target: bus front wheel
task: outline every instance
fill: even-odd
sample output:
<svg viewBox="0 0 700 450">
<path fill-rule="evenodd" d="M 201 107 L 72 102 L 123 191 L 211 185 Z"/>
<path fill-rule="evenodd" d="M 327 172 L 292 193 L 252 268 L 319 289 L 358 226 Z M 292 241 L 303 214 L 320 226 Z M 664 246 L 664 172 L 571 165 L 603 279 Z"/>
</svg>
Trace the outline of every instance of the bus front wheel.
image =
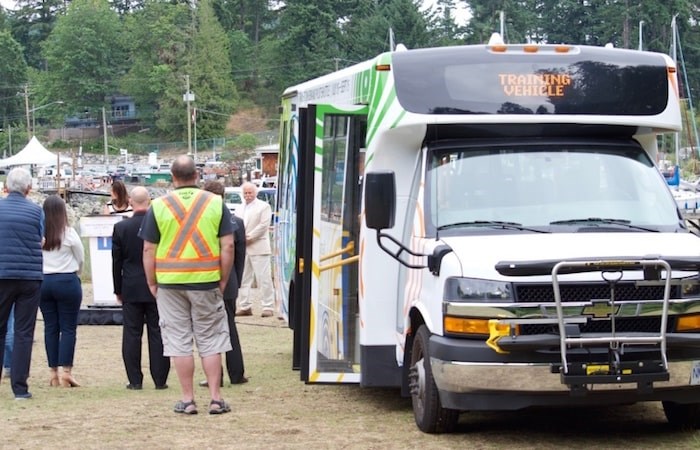
<svg viewBox="0 0 700 450">
<path fill-rule="evenodd" d="M 670 425 L 680 429 L 690 430 L 700 428 L 700 403 L 683 404 L 669 401 L 664 401 L 662 404 L 665 415 Z"/>
<path fill-rule="evenodd" d="M 456 426 L 459 416 L 459 411 L 442 407 L 437 387 L 434 380 L 429 359 L 429 341 L 430 333 L 425 325 L 421 325 L 414 338 L 412 347 L 409 376 L 409 384 L 415 421 L 420 430 L 427 433 L 444 433 L 453 431 Z"/>
</svg>

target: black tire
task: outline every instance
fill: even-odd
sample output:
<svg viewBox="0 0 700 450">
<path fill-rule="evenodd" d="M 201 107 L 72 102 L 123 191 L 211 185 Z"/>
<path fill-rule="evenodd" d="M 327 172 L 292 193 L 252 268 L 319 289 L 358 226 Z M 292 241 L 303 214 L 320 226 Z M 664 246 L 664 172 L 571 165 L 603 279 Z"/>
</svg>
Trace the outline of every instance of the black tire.
<svg viewBox="0 0 700 450">
<path fill-rule="evenodd" d="M 420 430 L 426 433 L 448 433 L 454 431 L 459 417 L 459 411 L 442 407 L 437 387 L 434 380 L 429 360 L 429 341 L 430 333 L 425 325 L 421 325 L 418 330 L 413 340 L 410 365 L 410 387 L 414 416 L 416 424 Z"/>
<path fill-rule="evenodd" d="M 662 402 L 665 415 L 670 425 L 671 425 L 675 428 L 687 430 L 696 429 L 700 428 L 700 403 L 691 403 L 685 404 L 667 401 Z"/>
</svg>

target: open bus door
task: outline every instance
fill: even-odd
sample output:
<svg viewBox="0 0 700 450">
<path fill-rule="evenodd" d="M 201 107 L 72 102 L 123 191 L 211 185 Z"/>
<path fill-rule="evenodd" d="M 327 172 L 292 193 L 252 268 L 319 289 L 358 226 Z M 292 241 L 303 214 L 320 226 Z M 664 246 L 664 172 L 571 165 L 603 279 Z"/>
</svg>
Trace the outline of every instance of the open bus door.
<svg viewBox="0 0 700 450">
<path fill-rule="evenodd" d="M 300 369 L 301 379 L 307 382 L 359 382 L 359 344 L 358 273 L 359 250 L 357 246 L 360 228 L 361 180 L 364 163 L 364 146 L 367 124 L 367 107 L 341 108 L 325 105 L 310 105 L 299 112 L 299 180 L 296 199 L 297 213 L 297 274 L 293 296 L 295 348 L 293 365 Z"/>
</svg>

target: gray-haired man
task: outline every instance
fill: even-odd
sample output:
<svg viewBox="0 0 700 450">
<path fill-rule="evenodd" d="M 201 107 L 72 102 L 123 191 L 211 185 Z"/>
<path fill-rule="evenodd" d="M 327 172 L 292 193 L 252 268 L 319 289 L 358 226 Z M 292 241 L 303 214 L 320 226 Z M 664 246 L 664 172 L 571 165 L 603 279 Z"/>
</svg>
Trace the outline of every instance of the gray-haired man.
<svg viewBox="0 0 700 450">
<path fill-rule="evenodd" d="M 0 201 L 0 358 L 4 353 L 4 344 L 8 318 L 13 304 L 15 321 L 14 330 L 14 348 L 11 364 L 11 380 L 12 390 L 17 400 L 28 399 L 32 397 L 28 389 L 27 380 L 29 375 L 36 318 L 40 299 L 40 290 L 43 277 L 42 269 L 43 261 L 41 249 L 44 225 L 44 217 L 42 207 L 25 198 L 31 189 L 32 176 L 25 168 L 14 168 L 7 176 L 5 190 L 9 195 Z"/>
</svg>

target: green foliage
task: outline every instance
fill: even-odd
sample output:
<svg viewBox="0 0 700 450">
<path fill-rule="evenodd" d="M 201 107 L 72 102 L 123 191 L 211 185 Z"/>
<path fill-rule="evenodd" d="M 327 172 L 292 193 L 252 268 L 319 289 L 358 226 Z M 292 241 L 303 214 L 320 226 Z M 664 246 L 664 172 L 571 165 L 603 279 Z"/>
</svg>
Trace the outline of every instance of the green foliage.
<svg viewBox="0 0 700 450">
<path fill-rule="evenodd" d="M 143 8 L 126 17 L 125 26 L 130 46 L 130 67 L 121 81 L 122 91 L 134 97 L 138 111 L 150 111 L 149 115 L 140 117 L 142 121 L 156 129 L 164 136 L 182 138 L 187 118 L 183 108 L 182 95 L 185 91 L 184 68 L 187 62 L 188 42 L 192 33 L 191 22 L 191 13 L 187 5 L 166 3 L 158 1 L 147 1 Z"/>
<path fill-rule="evenodd" d="M 242 133 L 234 139 L 231 143 L 231 147 L 237 150 L 244 151 L 253 151 L 259 143 L 257 139 L 253 134 L 247 133 Z"/>
<path fill-rule="evenodd" d="M 247 160 L 254 156 L 256 147 L 260 144 L 255 136 L 249 133 L 243 133 L 235 138 L 226 142 L 222 155 L 222 160 L 230 162 L 239 167 L 242 167 Z"/>
<path fill-rule="evenodd" d="M 205 139 L 223 135 L 227 121 L 237 105 L 238 93 L 231 77 L 231 66 L 229 56 L 229 44 L 224 31 L 214 14 L 211 4 L 208 0 L 201 0 L 197 9 L 197 29 L 193 42 L 193 49 L 191 62 L 187 70 L 190 75 L 191 89 L 195 95 L 195 104 L 204 114 L 197 114 L 197 128 L 198 138 Z"/>
<path fill-rule="evenodd" d="M 59 17 L 53 31 L 44 44 L 43 53 L 48 69 L 43 75 L 43 83 L 41 93 L 46 101 L 60 99 L 65 102 L 67 111 L 75 113 L 88 109 L 97 110 L 105 106 L 105 98 L 117 92 L 117 82 L 125 64 L 125 53 L 121 36 L 121 25 L 115 12 L 110 9 L 106 0 L 74 0 L 70 5 L 65 15 Z"/>
<path fill-rule="evenodd" d="M 209 1 L 200 1 L 196 9 L 190 9 L 187 5 L 148 1 L 141 10 L 137 11 L 127 18 L 126 23 L 131 42 L 137 43 L 132 47 L 131 56 L 132 64 L 128 72 L 122 79 L 122 90 L 130 94 L 135 100 L 139 110 L 151 110 L 151 115 L 146 123 L 152 123 L 162 136 L 179 139 L 186 139 L 188 116 L 183 96 L 186 92 L 188 79 L 190 90 L 196 97 L 191 107 L 198 107 L 203 113 L 196 115 L 198 139 L 221 136 L 224 131 L 228 115 L 235 111 L 238 95 L 231 73 L 229 41 L 217 18 Z"/>
<path fill-rule="evenodd" d="M 58 17 L 65 12 L 67 3 L 60 0 L 17 0 L 18 10 L 10 14 L 13 37 L 23 46 L 25 53 L 25 59 L 30 67 L 39 68 L 45 67 L 45 61 L 41 54 L 42 50 L 42 44 L 51 33 Z"/>
<path fill-rule="evenodd" d="M 27 67 L 20 44 L 14 40 L 8 30 L 1 30 L 0 35 L 0 99 L 4 99 L 0 103 L 0 114 L 4 119 L 1 127 L 6 128 L 10 125 L 17 124 L 23 117 L 25 106 L 22 101 L 22 97 L 16 95 L 22 85 L 27 82 Z"/>
<path fill-rule="evenodd" d="M 187 132 L 187 116 L 184 98 L 187 75 L 196 98 L 192 106 L 200 109 L 196 128 L 199 140 L 223 136 L 228 114 L 237 110 L 241 101 L 253 102 L 276 114 L 280 95 L 287 86 L 340 69 L 390 50 L 390 29 L 395 43 L 411 48 L 487 42 L 492 33 L 500 30 L 503 12 L 505 42 L 540 42 L 603 45 L 609 42 L 620 48 L 639 48 L 639 21 L 643 21 L 643 49 L 669 53 L 671 46 L 671 18 L 676 14 L 680 37 L 679 54 L 687 63 L 679 78 L 683 97 L 688 84 L 692 97 L 700 103 L 700 11 L 696 0 L 440 0 L 433 1 L 433 9 L 426 12 L 424 0 L 286 0 L 282 2 L 266 0 L 98 0 L 18 0 L 19 10 L 0 15 L 0 30 L 10 27 L 27 63 L 30 103 L 41 104 L 60 99 L 69 103 L 66 108 L 43 110 L 46 119 L 90 108 L 98 112 L 107 97 L 118 93 L 134 97 L 141 125 L 164 139 L 184 140 Z M 7 89 L 6 97 L 23 90 L 22 63 L 15 63 L 17 45 L 3 42 L 0 51 L 0 89 Z M 0 102 L 0 120 L 23 123 L 22 97 Z M 455 8 L 468 3 L 472 17 L 466 27 L 454 23 Z"/>
</svg>

